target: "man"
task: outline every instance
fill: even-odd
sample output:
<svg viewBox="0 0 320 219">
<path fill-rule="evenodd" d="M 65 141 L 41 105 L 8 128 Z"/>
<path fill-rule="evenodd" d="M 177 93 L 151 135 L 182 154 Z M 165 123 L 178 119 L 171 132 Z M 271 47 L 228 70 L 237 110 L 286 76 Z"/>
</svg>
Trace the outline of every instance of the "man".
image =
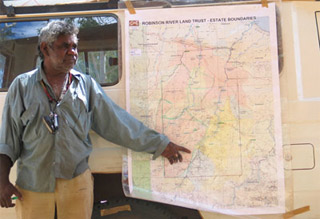
<svg viewBox="0 0 320 219">
<path fill-rule="evenodd" d="M 11 198 L 14 194 L 18 199 L 16 205 L 17 218 L 44 218 L 49 219 L 54 217 L 54 210 L 56 206 L 59 219 L 70 219 L 91 218 L 93 202 L 93 183 L 88 164 L 88 160 L 92 147 L 88 132 L 92 129 L 104 138 L 110 141 L 137 151 L 152 153 L 154 158 L 161 155 L 167 158 L 172 164 L 183 160 L 180 151 L 190 153 L 190 151 L 169 141 L 167 137 L 148 128 L 125 111 L 113 103 L 105 94 L 99 84 L 90 77 L 73 70 L 78 56 L 77 49 L 78 41 L 77 37 L 78 29 L 74 26 L 62 21 L 53 21 L 41 30 L 38 43 L 39 53 L 42 60 L 42 67 L 18 76 L 9 88 L 3 112 L 0 136 L 0 207 L 14 207 Z M 18 160 L 16 186 L 12 185 L 8 178 L 11 166 Z"/>
</svg>

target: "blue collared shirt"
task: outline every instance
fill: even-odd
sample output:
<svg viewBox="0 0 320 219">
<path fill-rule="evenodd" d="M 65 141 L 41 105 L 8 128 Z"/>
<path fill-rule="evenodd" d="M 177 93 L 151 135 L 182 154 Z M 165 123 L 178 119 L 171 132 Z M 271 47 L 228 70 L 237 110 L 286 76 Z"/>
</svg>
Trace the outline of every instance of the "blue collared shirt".
<svg viewBox="0 0 320 219">
<path fill-rule="evenodd" d="M 59 118 L 59 128 L 56 134 L 51 134 L 43 122 L 43 117 L 49 115 L 50 111 L 48 98 L 40 83 L 42 79 L 50 94 L 54 97 L 52 89 L 41 69 L 36 69 L 32 71 L 18 76 L 12 83 L 7 94 L 2 117 L 2 124 L 0 132 L 0 154 L 5 154 L 10 157 L 13 163 L 17 160 L 17 185 L 24 189 L 39 192 L 53 192 L 55 188 L 55 178 L 70 179 L 84 172 L 88 167 L 88 159 L 92 149 L 89 133 L 91 129 L 107 140 L 134 150 L 152 153 L 154 158 L 158 157 L 163 151 L 169 142 L 167 137 L 145 126 L 113 102 L 105 93 L 99 84 L 89 76 L 72 70 L 72 82 L 68 90 L 56 107 L 55 112 Z"/>
</svg>

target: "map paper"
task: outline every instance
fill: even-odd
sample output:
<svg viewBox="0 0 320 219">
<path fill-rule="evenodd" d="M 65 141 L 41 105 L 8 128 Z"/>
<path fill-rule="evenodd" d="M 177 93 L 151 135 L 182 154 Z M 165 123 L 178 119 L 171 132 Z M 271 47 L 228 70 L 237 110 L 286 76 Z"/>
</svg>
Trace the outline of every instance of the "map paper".
<svg viewBox="0 0 320 219">
<path fill-rule="evenodd" d="M 162 157 L 152 160 L 152 156 L 146 153 L 128 151 L 128 186 L 127 195 L 138 198 L 203 210 L 238 215 L 283 213 L 285 209 L 281 122 L 277 46 L 275 5 L 270 3 L 268 8 L 258 5 L 237 5 L 138 10 L 136 14 L 126 14 L 127 35 L 126 39 L 128 78 L 127 103 L 130 113 L 149 127 L 167 135 L 170 140 L 191 150 L 191 154 L 183 154 L 183 162 L 172 165 Z"/>
</svg>

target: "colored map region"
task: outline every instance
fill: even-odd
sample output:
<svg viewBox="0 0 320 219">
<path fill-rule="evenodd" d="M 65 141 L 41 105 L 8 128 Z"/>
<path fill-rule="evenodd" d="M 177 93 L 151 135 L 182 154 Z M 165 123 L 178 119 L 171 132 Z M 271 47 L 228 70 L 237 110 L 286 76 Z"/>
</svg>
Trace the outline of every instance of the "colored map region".
<svg viewBox="0 0 320 219">
<path fill-rule="evenodd" d="M 128 26 L 127 45 L 128 81 L 129 85 L 128 96 L 128 111 L 149 127 L 167 135 L 172 141 L 191 150 L 191 154 L 183 154 L 184 162 L 173 165 L 163 158 L 152 160 L 150 155 L 130 151 L 128 158 L 128 195 L 135 197 L 204 210 L 232 214 L 261 214 L 280 213 L 284 211 L 284 175 L 283 171 L 278 67 L 275 8 L 275 4 L 269 4 L 269 8 L 264 8 L 260 5 L 243 5 L 143 10 L 137 10 L 137 14 L 126 14 L 126 22 Z"/>
</svg>

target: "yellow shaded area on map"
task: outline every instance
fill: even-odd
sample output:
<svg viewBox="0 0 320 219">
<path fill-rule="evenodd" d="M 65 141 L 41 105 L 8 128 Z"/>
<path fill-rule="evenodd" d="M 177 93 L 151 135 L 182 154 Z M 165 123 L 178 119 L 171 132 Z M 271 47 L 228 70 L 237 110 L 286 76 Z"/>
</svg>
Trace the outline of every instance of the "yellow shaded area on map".
<svg viewBox="0 0 320 219">
<path fill-rule="evenodd" d="M 239 133 L 239 120 L 235 114 L 231 109 L 230 99 L 228 99 L 220 110 L 220 112 L 213 116 L 210 122 L 205 136 L 201 144 L 197 146 L 199 150 L 213 162 L 215 166 L 214 171 L 214 175 L 224 176 L 237 175 L 241 175 L 241 149 L 240 145 L 241 137 Z"/>
</svg>

